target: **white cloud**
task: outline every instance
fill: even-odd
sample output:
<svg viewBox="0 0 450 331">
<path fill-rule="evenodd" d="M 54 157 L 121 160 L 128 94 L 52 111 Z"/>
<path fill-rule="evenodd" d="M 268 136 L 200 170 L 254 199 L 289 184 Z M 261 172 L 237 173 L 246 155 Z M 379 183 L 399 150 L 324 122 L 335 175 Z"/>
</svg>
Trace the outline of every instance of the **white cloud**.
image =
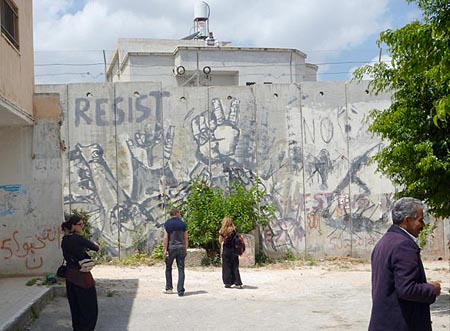
<svg viewBox="0 0 450 331">
<path fill-rule="evenodd" d="M 268 47 L 282 47 L 295 48 L 307 53 L 309 62 L 320 62 L 326 59 L 336 59 L 342 50 L 356 47 L 388 27 L 390 16 L 388 10 L 389 0 L 343 0 L 339 1 L 333 0 L 246 0 L 206 0 L 211 8 L 210 29 L 218 40 L 231 42 L 236 45 Z M 157 38 L 180 39 L 192 32 L 195 0 L 66 0 L 34 0 L 34 7 L 36 63 L 51 60 L 49 55 L 57 53 L 44 53 L 38 51 L 85 50 L 98 50 L 96 58 L 102 60 L 101 49 L 112 51 L 118 38 Z M 85 52 L 85 62 L 88 57 Z"/>
<path fill-rule="evenodd" d="M 255 45 L 272 47 L 276 46 L 317 49 L 333 49 L 362 42 L 368 35 L 378 32 L 384 26 L 380 20 L 387 6 L 387 0 L 374 1 L 370 0 L 351 1 L 319 0 L 313 1 L 307 0 L 251 1 L 231 0 L 226 1 L 208 0 L 211 10 L 210 27 L 220 39 L 236 42 L 252 41 Z M 90 47 L 94 39 L 99 47 L 112 47 L 111 41 L 121 37 L 146 36 L 150 38 L 180 38 L 188 33 L 192 26 L 194 1 L 178 0 L 170 1 L 164 0 L 140 1 L 90 0 L 82 10 L 75 14 L 67 12 L 73 6 L 70 0 L 35 0 L 36 26 L 36 48 L 66 48 L 70 45 L 69 49 Z"/>
<path fill-rule="evenodd" d="M 61 14 L 63 14 L 69 10 L 72 4 L 72 0 L 35 0 L 33 4 L 33 10 L 34 22 L 35 26 L 47 21 L 53 21 L 58 19 Z"/>
</svg>

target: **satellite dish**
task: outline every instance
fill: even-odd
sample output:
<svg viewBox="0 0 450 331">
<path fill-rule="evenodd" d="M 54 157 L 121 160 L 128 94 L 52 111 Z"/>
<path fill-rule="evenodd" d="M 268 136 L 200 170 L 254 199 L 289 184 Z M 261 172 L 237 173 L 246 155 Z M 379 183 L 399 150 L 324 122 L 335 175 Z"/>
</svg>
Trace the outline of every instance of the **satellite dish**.
<svg viewBox="0 0 450 331">
<path fill-rule="evenodd" d="M 196 31 L 198 32 L 195 32 L 191 34 L 180 39 L 181 40 L 194 40 L 196 36 L 197 37 L 200 33 L 200 31 Z"/>
</svg>

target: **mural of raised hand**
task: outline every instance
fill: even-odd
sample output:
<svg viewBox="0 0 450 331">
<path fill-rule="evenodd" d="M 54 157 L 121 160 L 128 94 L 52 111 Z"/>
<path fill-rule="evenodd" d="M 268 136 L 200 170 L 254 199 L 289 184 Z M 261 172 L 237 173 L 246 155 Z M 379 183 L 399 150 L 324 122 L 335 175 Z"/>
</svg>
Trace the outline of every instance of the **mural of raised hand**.
<svg viewBox="0 0 450 331">
<path fill-rule="evenodd" d="M 134 158 L 143 165 L 141 166 L 151 169 L 160 169 L 164 167 L 164 159 L 170 159 L 172 154 L 174 134 L 175 134 L 174 126 L 169 126 L 164 137 L 163 136 L 163 130 L 160 123 L 155 123 L 153 132 L 147 125 L 143 132 L 138 132 L 134 133 L 134 139 L 128 139 L 127 144 L 133 158 Z M 163 143 L 163 155 L 154 150 Z"/>
<path fill-rule="evenodd" d="M 152 196 L 156 196 L 160 195 L 160 179 L 165 178 L 167 186 L 177 186 L 177 181 L 170 166 L 170 159 L 172 155 L 173 145 L 175 130 L 174 126 L 168 126 L 163 138 L 163 129 L 159 123 L 155 123 L 153 132 L 147 126 L 143 132 L 136 132 L 133 139 L 129 139 L 126 141 L 131 157 L 131 161 L 133 172 L 133 186 L 131 196 L 134 201 L 143 201 Z M 157 147 L 162 147 L 162 152 Z"/>
<path fill-rule="evenodd" d="M 210 162 L 215 163 L 225 163 L 236 162 L 234 155 L 239 140 L 240 132 L 238 127 L 240 107 L 240 101 L 234 98 L 231 100 L 230 107 L 225 111 L 222 101 L 218 98 L 211 99 L 211 110 L 210 114 L 205 112 L 197 116 L 192 120 L 191 125 L 193 136 L 197 146 L 197 156 L 200 161 L 206 164 Z"/>
</svg>

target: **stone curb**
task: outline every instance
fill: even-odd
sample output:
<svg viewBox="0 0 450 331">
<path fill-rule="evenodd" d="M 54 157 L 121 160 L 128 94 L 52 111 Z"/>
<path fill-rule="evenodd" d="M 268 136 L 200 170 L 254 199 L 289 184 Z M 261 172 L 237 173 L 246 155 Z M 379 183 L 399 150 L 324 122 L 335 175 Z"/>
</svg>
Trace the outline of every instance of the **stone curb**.
<svg viewBox="0 0 450 331">
<path fill-rule="evenodd" d="M 30 324 L 34 319 L 39 318 L 40 311 L 44 308 L 46 304 L 50 301 L 56 296 L 65 296 L 65 287 L 63 286 L 55 285 L 46 289 L 40 296 L 33 298 L 34 301 L 31 302 L 27 305 L 18 309 L 15 315 L 10 318 L 3 327 L 0 331 L 21 331 L 26 330 L 26 326 Z"/>
</svg>

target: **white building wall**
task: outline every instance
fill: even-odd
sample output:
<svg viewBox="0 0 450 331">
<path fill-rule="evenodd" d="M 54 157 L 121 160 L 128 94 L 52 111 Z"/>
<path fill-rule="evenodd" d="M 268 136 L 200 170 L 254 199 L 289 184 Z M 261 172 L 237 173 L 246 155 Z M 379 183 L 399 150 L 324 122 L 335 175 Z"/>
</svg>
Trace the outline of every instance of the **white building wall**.
<svg viewBox="0 0 450 331">
<path fill-rule="evenodd" d="M 305 70 L 304 72 L 300 71 L 297 72 L 297 75 L 301 76 L 304 78 L 300 81 L 310 82 L 311 81 L 317 81 L 317 74 L 318 66 L 311 64 L 305 64 Z"/>
<path fill-rule="evenodd" d="M 176 81 L 175 76 L 172 70 L 174 67 L 173 57 L 166 55 L 153 55 L 150 62 L 148 58 L 141 56 L 130 55 L 126 69 L 129 74 L 129 77 L 123 77 L 122 81 L 161 81 L 166 86 L 174 85 Z"/>
<path fill-rule="evenodd" d="M 0 133 L 0 154 L 9 156 L 0 163 L 0 276 L 31 275 L 40 275 L 53 272 L 61 261 L 60 241 L 61 237 L 60 225 L 63 220 L 62 205 L 63 207 L 61 182 L 62 178 L 61 168 L 62 164 L 60 149 L 60 128 L 57 121 L 42 120 L 36 122 L 34 127 L 1 128 Z"/>
</svg>

